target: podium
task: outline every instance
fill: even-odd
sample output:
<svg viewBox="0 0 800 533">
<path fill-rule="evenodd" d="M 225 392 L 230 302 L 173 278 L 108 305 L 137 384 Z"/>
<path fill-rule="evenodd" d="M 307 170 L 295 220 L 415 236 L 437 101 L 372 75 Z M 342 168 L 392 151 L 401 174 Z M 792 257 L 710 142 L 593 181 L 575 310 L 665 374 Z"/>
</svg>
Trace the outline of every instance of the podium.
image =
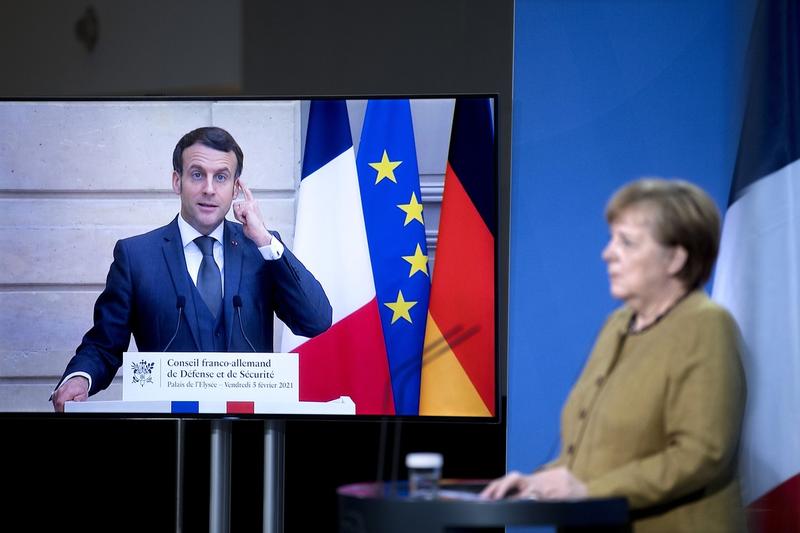
<svg viewBox="0 0 800 533">
<path fill-rule="evenodd" d="M 342 486 L 337 490 L 339 510 L 339 533 L 445 533 L 461 531 L 477 531 L 483 528 L 510 526 L 556 526 L 560 532 L 609 532 L 630 533 L 631 529 L 627 501 L 623 498 L 589 499 L 574 501 L 543 501 L 510 499 L 491 501 L 478 499 L 477 495 L 488 481 L 442 480 L 438 497 L 432 500 L 414 499 L 408 496 L 408 482 L 388 483 L 361 483 Z"/>
</svg>

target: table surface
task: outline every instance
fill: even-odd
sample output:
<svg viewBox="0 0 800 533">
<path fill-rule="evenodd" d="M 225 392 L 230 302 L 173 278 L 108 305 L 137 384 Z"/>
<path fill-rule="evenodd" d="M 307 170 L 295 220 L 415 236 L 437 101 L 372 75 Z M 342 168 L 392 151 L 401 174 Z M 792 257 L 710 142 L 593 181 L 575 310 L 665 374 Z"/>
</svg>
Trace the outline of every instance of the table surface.
<svg viewBox="0 0 800 533">
<path fill-rule="evenodd" d="M 483 500 L 477 496 L 489 480 L 445 479 L 440 482 L 438 496 L 434 499 L 422 499 L 408 496 L 408 481 L 356 483 L 342 486 L 337 489 L 341 512 L 358 515 L 364 523 L 385 521 L 393 516 L 406 522 L 407 527 L 411 524 L 429 524 L 434 527 L 423 530 L 438 531 L 438 527 L 453 526 L 547 525 L 578 527 L 603 525 L 610 526 L 622 526 L 630 523 L 627 501 L 623 498 L 594 498 L 572 501 L 543 501 L 528 499 L 507 498 L 498 500 Z"/>
<path fill-rule="evenodd" d="M 339 487 L 337 491 L 339 495 L 357 498 L 380 499 L 411 499 L 409 495 L 408 482 L 404 480 L 393 483 L 389 482 L 367 482 L 350 484 Z M 451 500 L 488 501 L 479 499 L 478 494 L 490 480 L 472 479 L 442 479 L 439 483 L 439 492 L 437 500 L 444 501 Z"/>
</svg>

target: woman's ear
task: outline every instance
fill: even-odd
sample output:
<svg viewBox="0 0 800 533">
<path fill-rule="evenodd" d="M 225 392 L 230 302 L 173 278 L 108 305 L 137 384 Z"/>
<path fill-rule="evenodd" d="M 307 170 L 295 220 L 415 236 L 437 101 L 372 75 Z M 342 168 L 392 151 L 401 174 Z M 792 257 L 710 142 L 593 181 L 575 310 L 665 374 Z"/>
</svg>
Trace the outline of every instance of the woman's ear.
<svg viewBox="0 0 800 533">
<path fill-rule="evenodd" d="M 688 259 L 688 251 L 682 246 L 678 245 L 673 247 L 671 252 L 672 256 L 668 265 L 668 272 L 673 276 L 678 274 L 684 267 Z"/>
</svg>

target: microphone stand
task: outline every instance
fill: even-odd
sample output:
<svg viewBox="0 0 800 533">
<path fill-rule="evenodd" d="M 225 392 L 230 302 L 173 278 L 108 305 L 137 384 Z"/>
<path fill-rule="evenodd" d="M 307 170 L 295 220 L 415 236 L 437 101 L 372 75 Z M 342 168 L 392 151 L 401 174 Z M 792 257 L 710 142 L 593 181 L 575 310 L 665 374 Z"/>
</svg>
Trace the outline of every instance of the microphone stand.
<svg viewBox="0 0 800 533">
<path fill-rule="evenodd" d="M 183 418 L 178 417 L 176 427 L 176 480 L 175 529 L 176 533 L 182 533 L 183 529 L 183 510 L 184 488 L 184 478 L 183 474 L 184 468 L 184 450 L 185 431 Z"/>
<path fill-rule="evenodd" d="M 263 505 L 263 533 L 283 533 L 283 509 L 285 420 L 269 419 L 264 421 L 264 471 L 263 476 L 264 482 Z"/>
<path fill-rule="evenodd" d="M 176 421 L 176 460 L 175 481 L 176 485 L 175 500 L 175 529 L 176 533 L 182 533 L 183 529 L 183 511 L 184 489 L 184 452 L 185 430 L 183 419 L 179 417 Z M 185 304 L 185 297 L 182 295 L 178 295 L 176 301 L 176 307 L 178 311 L 178 317 L 174 334 L 169 341 L 163 351 L 167 351 L 176 337 L 179 330 Z"/>
<path fill-rule="evenodd" d="M 473 327 L 466 330 L 460 325 L 456 325 L 444 334 L 442 339 L 424 350 L 420 369 L 440 357 L 447 351 L 447 345 L 442 349 L 445 337 L 450 338 L 450 345 L 454 346 L 463 342 L 477 332 L 477 328 Z M 392 448 L 391 467 L 389 482 L 389 495 L 396 496 L 400 458 L 401 432 L 402 421 L 400 415 L 396 415 L 394 419 L 394 439 Z M 378 455 L 377 483 L 381 483 L 383 479 L 387 440 L 388 421 L 385 417 L 381 422 Z M 415 362 L 409 361 L 397 370 L 395 379 L 402 384 L 414 377 L 416 368 Z M 386 383 L 385 393 L 387 397 L 392 394 L 392 379 Z"/>
<path fill-rule="evenodd" d="M 232 423 L 230 419 L 221 418 L 211 420 L 211 454 L 209 528 L 209 533 L 228 533 L 230 529 L 230 508 Z"/>
<path fill-rule="evenodd" d="M 285 420 L 269 419 L 264 421 L 264 462 L 263 481 L 262 528 L 264 533 L 283 533 L 283 518 L 284 466 Z M 238 320 L 240 332 L 250 348 L 254 353 L 257 351 L 247 335 L 243 326 L 243 301 L 239 294 L 233 296 L 232 301 Z"/>
<path fill-rule="evenodd" d="M 399 418 L 395 418 L 394 422 L 395 428 L 393 449 L 390 493 L 391 496 L 397 496 L 397 487 L 399 463 L 400 447 L 401 437 L 400 439 L 401 431 L 401 421 Z"/>
</svg>

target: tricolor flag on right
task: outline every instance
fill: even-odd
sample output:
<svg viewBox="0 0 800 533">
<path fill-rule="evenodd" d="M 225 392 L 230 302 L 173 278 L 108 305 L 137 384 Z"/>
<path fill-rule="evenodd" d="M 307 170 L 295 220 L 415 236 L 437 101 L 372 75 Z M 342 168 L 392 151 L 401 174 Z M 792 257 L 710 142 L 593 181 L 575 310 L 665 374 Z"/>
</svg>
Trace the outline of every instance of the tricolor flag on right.
<svg viewBox="0 0 800 533">
<path fill-rule="evenodd" d="M 325 289 L 333 309 L 333 324 L 329 330 L 311 339 L 294 336 L 288 328 L 284 328 L 281 351 L 299 353 L 299 400 L 325 402 L 347 395 L 354 401 L 357 414 L 395 414 L 386 350 L 369 251 L 360 189 L 346 103 L 342 100 L 313 100 L 310 105 L 305 151 L 303 160 L 294 243 L 294 251 L 314 274 Z"/>
<path fill-rule="evenodd" d="M 456 99 L 445 179 L 436 256 L 432 277 L 430 300 L 423 355 L 419 413 L 423 415 L 458 416 L 491 416 L 495 414 L 495 248 L 496 230 L 495 161 L 491 100 L 479 98 Z"/>
<path fill-rule="evenodd" d="M 745 347 L 745 366 L 748 384 L 748 395 L 741 448 L 741 471 L 744 499 L 749 508 L 752 532 L 800 531 L 800 4 L 795 0 L 762 0 L 756 12 L 748 59 L 751 70 L 751 83 L 729 203 L 724 225 L 713 296 L 734 314 L 742 331 Z"/>
</svg>

